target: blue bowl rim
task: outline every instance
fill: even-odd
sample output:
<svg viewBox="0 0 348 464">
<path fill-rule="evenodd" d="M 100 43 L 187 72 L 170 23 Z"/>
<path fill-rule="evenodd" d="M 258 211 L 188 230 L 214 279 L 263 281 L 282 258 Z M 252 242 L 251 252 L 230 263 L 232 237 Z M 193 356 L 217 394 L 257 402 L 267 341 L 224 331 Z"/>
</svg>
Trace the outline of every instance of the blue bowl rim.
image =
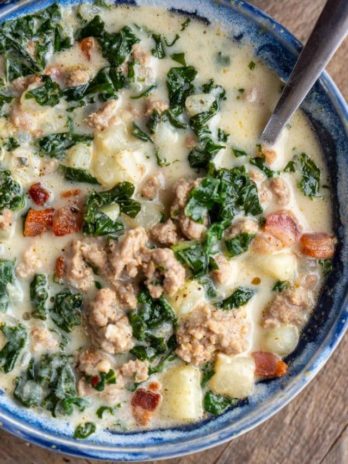
<svg viewBox="0 0 348 464">
<path fill-rule="evenodd" d="M 342 339 L 348 328 L 348 295 L 346 293 L 342 307 L 345 312 L 340 318 L 336 320 L 322 342 L 319 353 L 315 352 L 307 363 L 307 369 L 305 380 L 296 379 L 293 383 L 291 391 L 285 399 L 279 400 L 271 407 L 267 408 L 267 412 L 254 420 L 244 429 L 233 435 L 226 433 L 222 433 L 212 441 L 202 443 L 202 437 L 196 438 L 185 445 L 191 448 L 178 449 L 170 453 L 162 446 L 157 447 L 153 446 L 151 456 L 146 452 L 123 451 L 114 447 L 110 448 L 103 446 L 56 437 L 52 434 L 43 432 L 5 414 L 0 409 L 0 426 L 12 434 L 42 447 L 76 457 L 83 457 L 98 460 L 115 460 L 122 456 L 122 461 L 130 461 L 134 462 L 173 458 L 205 450 L 224 443 L 249 431 L 266 421 L 282 409 L 304 389 L 324 366 Z M 260 9 L 243 0 L 231 0 L 232 6 L 253 22 L 264 27 L 280 41 L 293 48 L 294 52 L 298 54 L 303 45 L 290 31 Z M 325 70 L 318 81 L 324 89 L 345 128 L 348 126 L 348 106 L 343 96 L 329 74 Z M 1 8 L 7 15 L 18 7 L 24 7 L 32 4 L 33 0 L 15 1 L 8 0 Z M 224 0 L 215 0 L 215 3 L 228 3 Z M 101 452 L 100 456 L 94 455 L 93 450 Z M 202 0 L 210 3 L 214 3 L 214 0 Z M 63 447 L 58 450 L 56 444 Z M 61 0 L 56 1 L 61 4 Z"/>
</svg>

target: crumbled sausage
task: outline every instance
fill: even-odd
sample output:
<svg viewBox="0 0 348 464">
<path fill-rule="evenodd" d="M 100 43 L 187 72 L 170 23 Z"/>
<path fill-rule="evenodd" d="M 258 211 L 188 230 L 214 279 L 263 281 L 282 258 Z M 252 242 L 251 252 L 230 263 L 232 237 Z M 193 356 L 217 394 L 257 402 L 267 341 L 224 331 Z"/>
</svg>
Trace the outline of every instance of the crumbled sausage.
<svg viewBox="0 0 348 464">
<path fill-rule="evenodd" d="M 34 327 L 31 331 L 31 345 L 32 349 L 35 353 L 42 352 L 53 352 L 57 350 L 58 346 L 58 342 L 50 330 L 44 327 Z"/>
<path fill-rule="evenodd" d="M 149 376 L 148 371 L 149 365 L 148 361 L 142 361 L 137 359 L 135 360 L 131 360 L 121 366 L 120 371 L 121 375 L 127 378 L 133 379 L 136 383 L 143 382 L 147 380 Z"/>
<path fill-rule="evenodd" d="M 231 311 L 218 310 L 206 304 L 196 308 L 181 320 L 176 337 L 177 337 L 178 347 L 176 351 L 177 355 L 186 362 L 196 365 L 200 365 L 212 359 L 218 351 L 229 355 L 240 353 L 246 350 L 248 346 L 248 340 L 249 324 L 246 317 L 246 312 L 242 309 Z"/>
<path fill-rule="evenodd" d="M 86 68 L 80 65 L 76 65 L 65 69 L 64 74 L 64 78 L 65 86 L 68 87 L 74 87 L 85 84 L 89 81 L 90 77 L 90 72 L 89 74 L 88 68 Z"/>
<path fill-rule="evenodd" d="M 182 215 L 179 219 L 178 221 L 181 231 L 186 238 L 193 240 L 201 240 L 203 237 L 206 231 L 206 225 L 204 224 L 198 223 L 194 221 L 188 217 L 184 215 Z"/>
<path fill-rule="evenodd" d="M 247 218 L 242 218 L 244 219 L 239 219 L 228 228 L 225 232 L 225 239 L 231 239 L 240 234 L 244 233 L 248 234 L 253 235 L 257 233 L 259 229 L 259 225 L 258 224 L 255 220 Z"/>
<path fill-rule="evenodd" d="M 123 313 L 118 307 L 115 292 L 108 288 L 104 288 L 98 291 L 95 298 L 89 307 L 88 316 L 88 320 L 91 338 L 94 344 L 106 352 L 112 354 L 127 352 L 133 347 L 132 334 L 132 330 L 127 317 Z"/>
<path fill-rule="evenodd" d="M 103 373 L 107 373 L 112 368 L 112 364 L 110 359 L 108 355 L 99 350 L 92 348 L 87 348 L 78 354 L 78 358 L 77 367 L 80 372 L 89 376 L 93 376 L 103 372 Z"/>
<path fill-rule="evenodd" d="M 94 113 L 92 113 L 88 116 L 86 121 L 88 126 L 99 131 L 101 131 L 112 125 L 118 109 L 119 104 L 118 100 L 109 100 L 102 105 L 101 108 Z"/>
<path fill-rule="evenodd" d="M 185 269 L 176 259 L 173 250 L 166 248 L 156 248 L 158 249 L 149 250 L 143 254 L 143 263 L 142 268 L 146 279 L 145 283 L 148 288 L 150 293 L 153 298 L 159 298 L 164 293 L 170 296 L 174 295 L 183 285 L 185 281 Z"/>
<path fill-rule="evenodd" d="M 129 309 L 135 309 L 137 305 L 137 287 L 135 283 L 131 282 L 125 282 L 121 280 L 113 283 L 113 288 L 116 292 L 118 300 L 122 308 Z"/>
<path fill-rule="evenodd" d="M 153 200 L 157 196 L 160 186 L 160 181 L 158 175 L 154 175 L 148 177 L 143 184 L 140 192 L 142 196 L 148 200 Z"/>
<path fill-rule="evenodd" d="M 41 135 L 43 131 L 39 128 L 40 122 L 40 118 L 38 117 L 38 113 L 30 111 L 25 110 L 20 103 L 15 103 L 12 107 L 9 114 L 9 119 L 12 124 L 19 130 L 24 132 L 28 132 L 34 136 L 37 137 Z"/>
<path fill-rule="evenodd" d="M 301 327 L 304 325 L 308 318 L 309 313 L 313 306 L 314 301 L 313 292 L 309 289 L 302 286 L 298 287 L 294 286 L 277 294 L 272 301 L 266 308 L 263 314 L 263 326 L 267 328 L 276 326 L 281 323 L 288 324 L 292 324 Z"/>
<path fill-rule="evenodd" d="M 152 98 L 147 98 L 146 103 L 145 116 L 149 116 L 151 115 L 153 111 L 155 111 L 159 113 L 163 113 L 165 111 L 169 108 L 168 103 L 167 103 L 162 100 L 156 100 Z"/>
<path fill-rule="evenodd" d="M 12 85 L 14 90 L 20 94 L 22 94 L 29 86 L 33 84 L 37 84 L 41 82 L 41 77 L 37 75 L 28 75 L 30 76 L 20 77 L 12 81 Z"/>
<path fill-rule="evenodd" d="M 0 230 L 5 231 L 11 228 L 13 221 L 13 213 L 12 211 L 8 209 L 5 209 L 1 212 L 0 217 Z"/>
<path fill-rule="evenodd" d="M 274 162 L 277 156 L 277 154 L 275 150 L 271 148 L 266 146 L 262 146 L 261 149 L 261 153 L 263 156 L 266 162 L 266 163 L 271 164 Z"/>
<path fill-rule="evenodd" d="M 102 242 L 98 240 L 83 240 L 80 246 L 82 255 L 85 261 L 94 268 L 98 269 L 101 273 L 105 274 L 107 270 L 107 255 Z"/>
<path fill-rule="evenodd" d="M 214 280 L 217 284 L 223 284 L 230 279 L 231 275 L 231 268 L 230 264 L 228 260 L 223 254 L 218 254 L 220 255 L 214 256 L 214 260 L 218 267 L 218 268 L 213 270 L 211 273 Z"/>
<path fill-rule="evenodd" d="M 64 262 L 65 278 L 68 283 L 79 290 L 86 291 L 93 286 L 94 282 L 93 270 L 86 262 L 82 250 L 83 245 L 84 247 L 83 241 L 79 240 L 74 240 L 71 244 L 70 249 L 66 255 Z"/>
<path fill-rule="evenodd" d="M 132 55 L 135 61 L 142 65 L 147 65 L 151 57 L 149 53 L 144 50 L 140 44 L 135 44 L 133 47 L 132 51 Z"/>
<path fill-rule="evenodd" d="M 150 236 L 152 240 L 161 245 L 168 246 L 173 245 L 179 241 L 179 238 L 177 228 L 174 222 L 170 219 L 165 222 L 157 224 L 151 228 L 150 232 Z"/>
<path fill-rule="evenodd" d="M 30 276 L 33 276 L 36 272 L 42 268 L 43 264 L 38 254 L 35 244 L 30 247 L 24 252 L 22 260 L 16 268 L 16 272 L 18 276 L 22 278 L 26 278 Z"/>
<path fill-rule="evenodd" d="M 288 185 L 286 181 L 279 177 L 278 177 L 271 179 L 269 182 L 269 186 L 271 191 L 274 195 L 278 204 L 281 206 L 285 206 L 289 203 L 290 197 L 290 190 Z"/>
</svg>

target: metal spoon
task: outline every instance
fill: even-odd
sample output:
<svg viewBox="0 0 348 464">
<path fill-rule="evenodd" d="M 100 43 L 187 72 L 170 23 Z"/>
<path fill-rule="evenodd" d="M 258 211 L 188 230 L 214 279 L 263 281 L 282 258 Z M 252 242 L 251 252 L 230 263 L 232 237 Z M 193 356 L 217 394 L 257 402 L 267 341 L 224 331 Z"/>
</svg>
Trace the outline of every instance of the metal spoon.
<svg viewBox="0 0 348 464">
<path fill-rule="evenodd" d="M 276 106 L 261 135 L 261 142 L 269 145 L 273 145 L 280 134 L 284 126 L 292 115 L 300 105 L 318 78 L 328 62 L 344 38 L 348 31 L 348 0 L 328 0 L 311 34 L 298 59 L 286 85 Z"/>
</svg>

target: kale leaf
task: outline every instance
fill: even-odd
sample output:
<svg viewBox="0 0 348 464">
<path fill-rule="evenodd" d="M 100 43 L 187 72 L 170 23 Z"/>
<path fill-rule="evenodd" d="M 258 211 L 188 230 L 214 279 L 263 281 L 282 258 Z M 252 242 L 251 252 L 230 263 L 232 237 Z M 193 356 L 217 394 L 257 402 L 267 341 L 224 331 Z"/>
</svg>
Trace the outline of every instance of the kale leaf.
<svg viewBox="0 0 348 464">
<path fill-rule="evenodd" d="M 94 423 L 90 422 L 86 422 L 78 425 L 75 430 L 74 434 L 74 438 L 79 439 L 85 439 L 96 432 L 96 426 Z"/>
<path fill-rule="evenodd" d="M 208 362 L 202 366 L 202 375 L 201 386 L 204 387 L 213 376 L 215 372 L 214 369 L 214 363 L 212 362 Z"/>
<path fill-rule="evenodd" d="M 118 219 L 114 221 L 100 209 L 105 206 L 113 204 L 118 204 L 121 212 L 133 218 L 137 216 L 141 208 L 140 203 L 132 199 L 135 190 L 133 185 L 128 182 L 121 182 L 112 189 L 107 191 L 99 192 L 94 191 L 89 194 L 86 201 L 83 230 L 87 235 L 101 236 L 105 235 L 116 236 L 123 231 L 123 224 Z"/>
<path fill-rule="evenodd" d="M 7 341 L 3 348 L 1 349 L 0 354 L 0 370 L 6 373 L 12 371 L 20 354 L 24 347 L 27 337 L 26 328 L 21 324 L 14 326 L 5 325 L 1 325 L 0 329 Z"/>
<path fill-rule="evenodd" d="M 25 198 L 21 187 L 18 182 L 14 180 L 9 170 L 0 170 L 0 213 L 6 208 L 15 211 L 20 209 L 24 207 L 25 203 Z"/>
<path fill-rule="evenodd" d="M 30 284 L 30 295 L 31 303 L 33 308 L 32 313 L 32 317 L 44 320 L 46 319 L 46 303 L 48 299 L 48 294 L 47 287 L 48 283 L 47 278 L 44 274 L 36 274 Z"/>
<path fill-rule="evenodd" d="M 239 287 L 227 298 L 222 301 L 221 306 L 222 309 L 227 310 L 238 308 L 248 303 L 249 300 L 254 296 L 255 292 L 254 290 L 246 287 Z"/>
<path fill-rule="evenodd" d="M 215 415 L 219 415 L 223 413 L 228 407 L 237 405 L 238 399 L 231 399 L 222 395 L 216 394 L 210 391 L 205 394 L 203 402 L 204 410 L 209 413 Z"/>
<path fill-rule="evenodd" d="M 153 33 L 152 38 L 154 41 L 155 45 L 153 49 L 151 51 L 152 55 L 158 58 L 158 59 L 162 59 L 166 57 L 165 43 L 163 37 L 159 34 L 154 34 Z"/>
<path fill-rule="evenodd" d="M 167 75 L 167 87 L 169 95 L 170 107 L 183 107 L 185 103 L 186 98 L 194 92 L 194 88 L 193 81 L 198 73 L 195 68 L 191 66 L 185 66 L 181 67 L 174 67 L 170 69 Z"/>
<path fill-rule="evenodd" d="M 60 329 L 66 332 L 71 332 L 74 327 L 80 325 L 81 321 L 82 297 L 81 293 L 73 293 L 67 289 L 60 292 L 55 295 L 54 300 L 53 306 L 50 310 L 52 320 Z"/>
<path fill-rule="evenodd" d="M 61 159 L 64 158 L 65 151 L 78 143 L 89 143 L 93 140 L 93 136 L 88 135 L 84 134 L 76 134 L 69 130 L 68 132 L 56 133 L 50 134 L 42 137 L 38 139 L 37 143 L 41 154 L 47 155 L 51 158 Z"/>
<path fill-rule="evenodd" d="M 271 178 L 278 174 L 277 173 L 277 172 L 273 170 L 266 166 L 265 161 L 266 160 L 262 157 L 258 156 L 250 159 L 250 164 L 257 167 L 259 169 L 269 178 Z"/>
<path fill-rule="evenodd" d="M 14 261 L 4 259 L 0 259 L 0 312 L 6 312 L 9 304 L 9 297 L 7 287 L 8 284 L 12 284 L 14 281 Z"/>
<path fill-rule="evenodd" d="M 284 169 L 284 172 L 293 172 L 300 171 L 301 177 L 298 183 L 298 186 L 305 196 L 307 196 L 311 198 L 319 196 L 320 186 L 320 178 L 321 174 L 319 169 L 311 158 L 305 153 L 301 153 L 300 155 L 295 155 L 291 161 L 289 161 Z"/>
<path fill-rule="evenodd" d="M 241 233 L 230 239 L 225 240 L 225 245 L 228 255 L 231 257 L 237 256 L 247 251 L 248 248 L 251 242 L 255 236 L 255 234 Z"/>
<path fill-rule="evenodd" d="M 61 168 L 62 171 L 65 179 L 74 182 L 79 182 L 93 184 L 99 184 L 99 183 L 96 178 L 91 175 L 88 171 L 84 169 L 74 168 L 67 166 L 62 165 Z"/>
<path fill-rule="evenodd" d="M 277 281 L 272 288 L 272 291 L 281 292 L 289 288 L 290 286 L 290 282 L 288 281 Z"/>
<path fill-rule="evenodd" d="M 41 77 L 43 83 L 44 84 L 30 91 L 26 92 L 25 97 L 27 99 L 35 99 L 38 104 L 42 106 L 46 105 L 50 106 L 54 106 L 58 104 L 60 99 L 63 94 L 58 84 L 52 80 L 49 76 L 44 76 Z"/>
<path fill-rule="evenodd" d="M 202 276 L 208 272 L 209 268 L 209 257 L 202 243 L 194 241 L 187 242 L 180 242 L 176 245 L 172 247 L 178 260 L 188 267 L 191 272 L 193 276 L 197 277 Z"/>
</svg>

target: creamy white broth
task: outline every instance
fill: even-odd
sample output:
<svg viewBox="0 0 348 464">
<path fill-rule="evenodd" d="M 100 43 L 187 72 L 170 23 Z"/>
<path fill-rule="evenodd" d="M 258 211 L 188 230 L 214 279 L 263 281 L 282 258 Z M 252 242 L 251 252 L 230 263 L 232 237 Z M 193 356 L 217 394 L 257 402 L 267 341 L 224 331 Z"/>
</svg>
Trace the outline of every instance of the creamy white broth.
<svg viewBox="0 0 348 464">
<path fill-rule="evenodd" d="M 24 98 L 26 90 L 9 105 L 21 104 L 22 113 L 30 114 L 32 126 L 23 128 L 13 116 L 13 108 L 0 121 L 0 136 L 5 142 L 10 136 L 20 141 L 20 147 L 10 150 L 2 148 L 1 167 L 9 170 L 26 194 L 32 184 L 40 182 L 51 195 L 44 205 L 38 206 L 26 196 L 26 206 L 14 214 L 14 225 L 3 232 L 1 240 L 1 259 L 16 260 L 17 278 L 9 289 L 9 304 L 6 313 L 0 313 L 0 321 L 10 325 L 19 322 L 26 328 L 28 335 L 25 347 L 11 372 L 0 374 L 0 387 L 12 396 L 16 378 L 28 367 L 32 350 L 31 330 L 35 327 L 48 328 L 57 342 L 56 352 L 64 339 L 63 353 L 74 354 L 73 364 L 77 379 L 92 379 L 78 367 L 78 352 L 90 346 L 92 328 L 87 320 L 91 305 L 100 290 L 95 286 L 81 292 L 84 299 L 82 324 L 63 336 L 48 312 L 46 321 L 33 318 L 29 286 L 35 273 L 48 275 L 49 297 L 46 307 L 51 307 L 50 299 L 65 287 L 77 291 L 71 281 L 63 276 L 60 284 L 53 279 L 57 256 L 67 256 L 72 241 L 84 237 L 81 232 L 55 236 L 50 230 L 32 237 L 23 237 L 23 215 L 28 209 L 63 208 L 69 200 L 60 193 L 78 188 L 82 203 L 89 192 L 112 189 L 118 182 L 130 181 L 136 189 L 133 198 L 141 204 L 141 212 L 134 218 L 120 214 L 126 231 L 139 226 L 149 229 L 160 222 L 169 209 L 176 183 L 181 178 L 189 179 L 207 176 L 206 170 L 191 169 L 187 156 L 193 147 L 186 142 L 193 135 L 191 128 L 179 129 L 167 122 L 161 122 L 152 137 L 163 165 L 156 159 L 153 144 L 132 136 L 131 129 L 133 121 L 147 132 L 144 104 L 148 99 L 168 103 L 166 76 L 170 69 L 181 65 L 168 56 L 161 60 L 151 54 L 155 44 L 150 34 L 162 34 L 170 43 L 178 32 L 180 37 L 173 46 L 165 46 L 168 55 L 185 53 L 186 65 L 197 69 L 193 94 L 201 94 L 200 86 L 212 79 L 226 90 L 226 98 L 220 102 L 219 111 L 209 120 L 208 125 L 214 137 L 219 128 L 229 134 L 228 140 L 211 160 L 216 170 L 245 166 L 256 183 L 260 195 L 264 190 L 266 199 L 260 201 L 263 211 L 256 219 L 260 224 L 257 234 L 263 234 L 262 218 L 285 209 L 293 215 L 304 233 L 332 233 L 330 196 L 327 188 L 320 188 L 320 198 L 309 198 L 298 188 L 299 174 L 283 171 L 295 155 L 306 154 L 321 171 L 321 184 L 329 184 L 328 176 L 319 143 L 305 115 L 298 111 L 291 120 L 274 149 L 276 156 L 274 161 L 266 164 L 286 182 L 289 192 L 286 204 L 282 206 L 270 189 L 267 177 L 256 167 L 247 162 L 257 151 L 258 137 L 280 94 L 281 84 L 277 76 L 256 58 L 250 45 L 233 42 L 218 25 L 209 25 L 193 20 L 181 31 L 185 17 L 150 7 L 113 7 L 108 9 L 84 5 L 78 7 L 62 9 L 64 33 L 69 34 L 82 26 L 78 15 L 89 21 L 99 14 L 108 32 L 116 32 L 128 25 L 140 40 L 138 44 L 147 64 L 136 64 L 138 72 L 144 72 L 144 77 L 119 90 L 114 118 L 101 130 L 87 123 L 87 118 L 105 104 L 97 99 L 71 112 L 65 111 L 70 104 L 62 97 L 55 106 L 40 105 L 33 99 Z M 252 394 L 252 386 L 260 377 L 253 373 L 255 362 L 251 352 L 272 352 L 266 340 L 273 328 L 263 326 L 264 312 L 278 294 L 272 289 L 277 280 L 289 281 L 290 289 L 300 288 L 306 275 L 313 275 L 318 281 L 314 288 L 309 290 L 311 303 L 308 308 L 293 304 L 292 309 L 304 311 L 308 318 L 320 289 L 323 274 L 317 259 L 311 259 L 301 253 L 298 237 L 296 242 L 271 255 L 291 255 L 284 268 L 295 261 L 294 273 L 289 278 L 279 279 L 276 271 L 270 271 L 265 263 L 268 258 L 253 251 L 253 241 L 246 251 L 228 260 L 228 280 L 216 285 L 220 300 L 226 299 L 238 288 L 252 288 L 255 294 L 248 302 L 237 309 L 243 313 L 249 329 L 244 336 L 243 348 L 230 351 L 218 348 L 214 376 L 202 389 L 199 385 L 203 363 L 187 362 L 183 355 L 165 364 L 163 371 L 140 382 L 130 381 L 120 370 L 124 364 L 135 357 L 126 350 L 107 355 L 119 379 L 125 377 L 125 387 L 120 386 L 115 399 L 110 402 L 92 389 L 86 395 L 90 404 L 80 413 L 76 407 L 71 417 L 59 417 L 55 420 L 68 421 L 74 426 L 89 421 L 97 424 L 97 428 L 127 429 L 163 426 L 199 420 L 210 412 L 198 405 L 185 415 L 185 404 L 209 391 L 230 398 L 236 394 L 239 399 Z M 102 55 L 97 39 L 89 60 L 78 45 L 48 56 L 45 68 L 59 85 L 64 89 L 64 72 L 73 68 L 87 73 L 89 82 L 109 62 Z M 93 139 L 84 157 L 73 155 L 74 147 L 67 150 L 61 160 L 39 155 L 36 146 L 38 138 L 54 133 L 67 132 L 69 123 L 67 116 L 72 119 L 75 132 L 90 135 Z M 186 294 L 193 294 L 192 303 L 177 307 L 184 284 L 172 295 L 163 295 L 174 308 L 180 326 L 197 308 L 197 301 L 204 305 L 210 304 L 201 284 L 186 270 L 186 280 L 196 281 Z M 148 421 L 143 422 L 131 406 L 135 388 L 145 389 L 157 381 L 159 390 L 152 390 L 153 395 L 160 395 L 161 404 L 152 411 Z M 100 182 L 101 186 L 65 181 L 58 164 L 73 167 L 83 167 Z M 143 182 L 152 175 L 159 179 L 160 193 L 151 200 L 145 200 L 142 194 Z M 18 270 L 30 248 L 41 262 L 37 269 L 27 269 L 27 276 L 20 278 Z M 181 369 L 182 384 L 176 385 L 168 373 L 177 367 Z M 277 325 L 289 327 L 297 336 L 305 323 L 285 324 L 281 319 Z M 111 287 L 108 278 L 98 271 L 95 278 L 105 289 Z M 97 417 L 96 411 L 101 405 L 114 409 L 105 411 L 102 418 Z M 133 99 L 152 86 L 156 86 L 148 97 Z M 245 151 L 249 156 L 234 157 L 232 148 Z M 49 414 L 42 405 L 36 409 L 36 414 Z M 245 363 L 245 370 L 235 367 L 236 359 Z M 175 394 L 182 405 L 175 413 Z M 232 224 L 244 219 L 244 214 L 238 213 Z M 244 394 L 236 391 L 238 382 L 244 385 Z M 246 371 L 249 377 L 238 380 L 238 373 Z M 233 375 L 223 378 L 223 372 L 229 372 L 231 362 Z M 226 58 L 222 65 L 217 57 L 220 52 Z M 46 352 L 44 348 L 33 356 L 37 359 Z M 279 362 L 285 353 L 274 352 Z M 29 85 L 29 91 L 38 87 L 40 82 Z M 169 326 L 164 324 L 162 334 L 166 336 Z M 278 274 L 288 276 L 283 268 Z M 181 236 L 186 242 L 191 237 Z"/>
</svg>

